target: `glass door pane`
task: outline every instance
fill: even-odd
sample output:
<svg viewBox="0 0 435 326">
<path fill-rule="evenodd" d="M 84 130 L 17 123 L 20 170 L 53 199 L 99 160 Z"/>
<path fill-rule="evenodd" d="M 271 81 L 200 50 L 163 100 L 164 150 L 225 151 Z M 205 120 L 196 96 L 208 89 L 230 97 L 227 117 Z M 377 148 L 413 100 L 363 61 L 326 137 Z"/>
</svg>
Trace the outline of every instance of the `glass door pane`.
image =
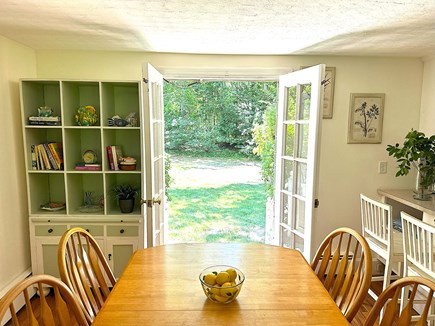
<svg viewBox="0 0 435 326">
<path fill-rule="evenodd" d="M 276 214 L 280 218 L 277 222 L 275 236 L 279 239 L 278 244 L 287 247 L 301 250 L 308 262 L 311 258 L 311 226 L 315 189 L 315 174 L 317 159 L 317 147 L 318 127 L 321 115 L 321 87 L 320 83 L 324 75 L 324 64 L 314 67 L 308 68 L 280 77 L 279 104 L 278 110 L 277 129 L 276 176 L 275 184 L 276 194 L 275 198 Z"/>
</svg>

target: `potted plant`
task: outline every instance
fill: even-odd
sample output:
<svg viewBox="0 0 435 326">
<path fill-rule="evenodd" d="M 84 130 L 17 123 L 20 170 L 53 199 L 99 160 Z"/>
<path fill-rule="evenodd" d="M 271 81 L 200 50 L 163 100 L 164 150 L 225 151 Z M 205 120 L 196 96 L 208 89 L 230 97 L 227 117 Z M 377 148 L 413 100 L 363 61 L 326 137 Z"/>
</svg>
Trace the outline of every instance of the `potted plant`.
<svg viewBox="0 0 435 326">
<path fill-rule="evenodd" d="M 117 198 L 119 203 L 119 207 L 120 207 L 122 213 L 130 213 L 132 212 L 134 208 L 135 198 L 138 196 L 139 192 L 139 188 L 134 186 L 130 184 L 124 184 L 122 185 L 116 185 L 112 190 L 114 194 L 115 198 Z"/>
<path fill-rule="evenodd" d="M 414 198 L 421 200 L 431 200 L 431 189 L 435 181 L 435 135 L 428 137 L 423 133 L 412 129 L 405 137 L 405 141 L 401 147 L 398 143 L 394 145 L 388 145 L 387 149 L 389 156 L 393 156 L 397 159 L 398 169 L 396 176 L 403 176 L 408 174 L 412 167 L 416 168 L 417 173 L 416 188 Z"/>
</svg>

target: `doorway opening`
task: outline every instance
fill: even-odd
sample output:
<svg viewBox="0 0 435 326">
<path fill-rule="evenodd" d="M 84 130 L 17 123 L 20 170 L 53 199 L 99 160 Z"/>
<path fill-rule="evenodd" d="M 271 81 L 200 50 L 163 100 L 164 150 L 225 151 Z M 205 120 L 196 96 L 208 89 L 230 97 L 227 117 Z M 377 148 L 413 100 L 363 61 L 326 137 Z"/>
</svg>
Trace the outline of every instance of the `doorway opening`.
<svg viewBox="0 0 435 326">
<path fill-rule="evenodd" d="M 265 128 L 275 128 L 270 118 L 276 116 L 277 98 L 277 81 L 244 81 L 224 80 L 204 81 L 203 80 L 171 80 L 164 84 L 164 105 L 166 168 L 168 239 L 168 243 L 193 242 L 265 242 L 266 217 L 274 211 L 267 204 L 273 196 L 274 136 L 276 130 L 265 130 Z M 266 133 L 272 134 L 266 144 L 264 138 Z"/>
</svg>

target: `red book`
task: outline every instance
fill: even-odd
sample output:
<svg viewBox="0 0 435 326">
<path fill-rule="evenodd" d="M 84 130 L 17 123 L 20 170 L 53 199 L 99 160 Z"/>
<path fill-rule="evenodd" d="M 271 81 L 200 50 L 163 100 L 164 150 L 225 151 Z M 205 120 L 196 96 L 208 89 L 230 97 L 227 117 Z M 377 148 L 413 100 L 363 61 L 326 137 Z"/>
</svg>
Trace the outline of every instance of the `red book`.
<svg viewBox="0 0 435 326">
<path fill-rule="evenodd" d="M 110 145 L 106 147 L 107 151 L 108 160 L 109 164 L 111 170 L 115 170 L 115 166 L 113 158 L 112 148 Z"/>
<path fill-rule="evenodd" d="M 101 169 L 101 167 L 99 166 L 87 166 L 79 165 L 75 167 L 75 170 L 84 171 L 100 171 Z"/>
</svg>

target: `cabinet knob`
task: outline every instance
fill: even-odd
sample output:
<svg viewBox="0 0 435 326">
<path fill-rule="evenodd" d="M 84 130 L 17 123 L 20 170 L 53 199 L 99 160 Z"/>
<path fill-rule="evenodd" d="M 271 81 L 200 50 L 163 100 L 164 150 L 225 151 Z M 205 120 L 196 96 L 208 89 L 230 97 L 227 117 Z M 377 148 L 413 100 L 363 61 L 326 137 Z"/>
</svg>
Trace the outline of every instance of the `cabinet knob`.
<svg viewBox="0 0 435 326">
<path fill-rule="evenodd" d="M 110 262 L 112 255 L 112 254 L 108 254 L 108 259 Z"/>
<path fill-rule="evenodd" d="M 126 231 L 123 229 L 121 229 L 120 232 L 122 234 Z"/>
<path fill-rule="evenodd" d="M 85 230 L 88 232 L 90 232 L 90 230 L 88 229 Z"/>
<path fill-rule="evenodd" d="M 49 230 L 48 228 L 48 233 L 52 233 L 53 231 L 53 229 L 51 227 Z"/>
</svg>

